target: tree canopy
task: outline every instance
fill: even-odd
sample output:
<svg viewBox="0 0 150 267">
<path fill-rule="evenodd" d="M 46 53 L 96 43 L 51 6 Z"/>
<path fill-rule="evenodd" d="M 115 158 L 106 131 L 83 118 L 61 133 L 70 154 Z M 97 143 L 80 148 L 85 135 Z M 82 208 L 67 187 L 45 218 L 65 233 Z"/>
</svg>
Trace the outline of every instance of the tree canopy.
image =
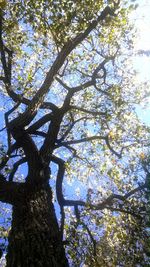
<svg viewBox="0 0 150 267">
<path fill-rule="evenodd" d="M 148 242 L 149 212 L 149 188 L 150 184 L 149 153 L 149 128 L 140 121 L 136 113 L 136 106 L 144 102 L 149 90 L 147 83 L 139 84 L 136 79 L 136 73 L 132 66 L 132 59 L 135 33 L 134 28 L 129 19 L 129 14 L 136 6 L 133 1 L 118 1 L 90 0 L 70 1 L 42 0 L 33 1 L 1 0 L 0 5 L 0 49 L 1 55 L 0 78 L 0 88 L 2 111 L 4 115 L 4 124 L 1 129 L 0 200 L 17 208 L 21 198 L 30 197 L 30 189 L 38 188 L 38 192 L 47 186 L 52 189 L 53 197 L 51 201 L 55 207 L 61 241 L 66 250 L 66 254 L 71 266 L 79 266 L 84 263 L 88 266 L 148 266 L 149 256 Z M 1 228 L 3 238 L 6 231 L 3 224 Z M 7 259 L 7 266 L 15 266 Z M 41 266 L 39 262 L 32 266 Z M 52 266 L 70 266 L 66 264 Z"/>
</svg>

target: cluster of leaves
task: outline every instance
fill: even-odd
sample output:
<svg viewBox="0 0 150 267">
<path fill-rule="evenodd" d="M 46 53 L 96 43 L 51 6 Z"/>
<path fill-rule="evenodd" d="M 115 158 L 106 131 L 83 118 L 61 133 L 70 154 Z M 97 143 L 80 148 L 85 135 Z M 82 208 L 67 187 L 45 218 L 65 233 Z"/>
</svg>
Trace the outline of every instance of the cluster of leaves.
<svg viewBox="0 0 150 267">
<path fill-rule="evenodd" d="M 109 196 L 108 183 L 107 186 L 99 186 L 99 192 L 95 193 L 96 189 L 93 185 L 93 189 L 88 190 L 87 194 L 88 198 L 87 200 L 89 204 L 84 210 L 80 210 L 81 218 L 77 218 L 75 213 L 71 210 L 66 210 L 66 215 L 68 212 L 67 220 L 67 224 L 65 228 L 65 232 L 69 247 L 68 252 L 72 261 L 73 266 L 79 266 L 79 263 L 85 262 L 86 266 L 102 267 L 103 266 L 149 266 L 150 262 L 149 245 L 150 240 L 149 225 L 149 186 L 146 190 L 137 192 L 134 196 L 132 196 L 124 202 L 123 200 L 116 201 L 111 207 L 98 211 L 96 210 L 91 212 L 90 207 L 91 203 L 99 203 L 100 199 L 106 198 L 106 191 Z M 131 190 L 132 186 L 133 177 L 127 181 L 118 180 L 117 182 L 121 191 L 123 192 Z M 113 185 L 111 184 L 110 188 L 112 191 Z M 116 172 L 115 175 L 119 175 Z"/>
</svg>

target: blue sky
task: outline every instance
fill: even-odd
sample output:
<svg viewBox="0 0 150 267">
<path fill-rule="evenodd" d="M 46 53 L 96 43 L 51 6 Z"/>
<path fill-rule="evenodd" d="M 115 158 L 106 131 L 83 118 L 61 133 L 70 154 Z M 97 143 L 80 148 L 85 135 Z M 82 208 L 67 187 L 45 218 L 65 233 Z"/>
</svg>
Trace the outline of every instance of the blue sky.
<svg viewBox="0 0 150 267">
<path fill-rule="evenodd" d="M 136 26 L 138 34 L 136 39 L 135 42 L 135 55 L 137 50 L 138 51 L 150 51 L 150 1 L 148 0 L 140 0 L 136 2 L 138 2 L 139 6 L 136 11 L 135 10 L 132 16 L 132 18 L 135 26 Z M 142 82 L 146 82 L 147 80 L 150 84 L 150 54 L 149 52 L 149 56 L 144 55 L 137 55 L 134 58 L 133 62 L 134 66 L 138 72 L 137 79 Z M 146 100 L 147 104 L 140 106 L 142 107 L 137 107 L 137 113 L 139 117 L 142 121 L 148 125 L 150 125 L 150 97 Z"/>
</svg>

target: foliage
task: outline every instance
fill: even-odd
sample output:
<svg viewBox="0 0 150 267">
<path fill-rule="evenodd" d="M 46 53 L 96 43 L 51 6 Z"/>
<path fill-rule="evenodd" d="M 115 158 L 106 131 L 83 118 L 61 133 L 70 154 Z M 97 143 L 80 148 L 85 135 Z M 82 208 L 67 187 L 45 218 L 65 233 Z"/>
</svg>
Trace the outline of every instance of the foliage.
<svg viewBox="0 0 150 267">
<path fill-rule="evenodd" d="M 81 262 L 94 266 L 132 266 L 140 263 L 144 266 L 147 253 L 145 238 L 148 219 L 143 220 L 147 213 L 145 207 L 149 201 L 148 196 L 148 182 L 149 168 L 148 147 L 149 129 L 139 121 L 134 107 L 144 101 L 148 92 L 147 84 L 137 84 L 136 73 L 132 68 L 132 60 L 134 33 L 133 29 L 128 20 L 129 11 L 135 8 L 134 4 L 130 5 L 125 1 L 94 1 L 90 0 L 78 1 L 58 1 L 54 0 L 36 1 L 20 1 L 12 0 L 0 2 L 1 6 L 0 15 L 1 19 L 0 40 L 1 55 L 0 82 L 1 94 L 4 100 L 9 101 L 4 107 L 6 128 L 2 130 L 3 145 L 1 149 L 1 174 L 8 182 L 25 183 L 35 167 L 30 165 L 31 159 L 25 143 L 15 147 L 18 140 L 15 133 L 16 129 L 23 129 L 25 138 L 30 142 L 30 148 L 43 162 L 51 167 L 51 173 L 50 184 L 53 189 L 54 200 L 60 206 L 60 228 L 72 266 L 79 266 Z M 27 162 L 28 175 L 23 166 Z M 0 192 L 0 198 L 4 203 L 3 197 Z M 34 150 L 32 140 L 36 146 Z M 1 182 L 3 187 L 3 177 Z"/>
</svg>

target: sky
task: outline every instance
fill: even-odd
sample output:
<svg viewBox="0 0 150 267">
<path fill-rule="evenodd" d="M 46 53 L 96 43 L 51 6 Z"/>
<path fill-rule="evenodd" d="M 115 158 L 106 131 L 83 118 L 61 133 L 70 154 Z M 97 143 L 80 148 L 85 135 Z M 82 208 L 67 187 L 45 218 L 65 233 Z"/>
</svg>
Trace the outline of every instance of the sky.
<svg viewBox="0 0 150 267">
<path fill-rule="evenodd" d="M 138 79 L 142 82 L 150 81 L 150 14 L 150 0 L 139 0 L 137 1 L 139 5 L 137 9 L 133 14 L 132 17 L 134 24 L 137 28 L 138 35 L 137 36 L 135 43 L 135 51 L 147 51 L 149 55 L 149 56 L 142 54 L 144 55 L 136 55 L 133 62 L 134 66 L 138 72 L 137 80 Z M 137 113 L 140 119 L 145 123 L 150 126 L 150 96 L 147 100 L 147 105 L 145 106 L 137 107 Z"/>
</svg>

